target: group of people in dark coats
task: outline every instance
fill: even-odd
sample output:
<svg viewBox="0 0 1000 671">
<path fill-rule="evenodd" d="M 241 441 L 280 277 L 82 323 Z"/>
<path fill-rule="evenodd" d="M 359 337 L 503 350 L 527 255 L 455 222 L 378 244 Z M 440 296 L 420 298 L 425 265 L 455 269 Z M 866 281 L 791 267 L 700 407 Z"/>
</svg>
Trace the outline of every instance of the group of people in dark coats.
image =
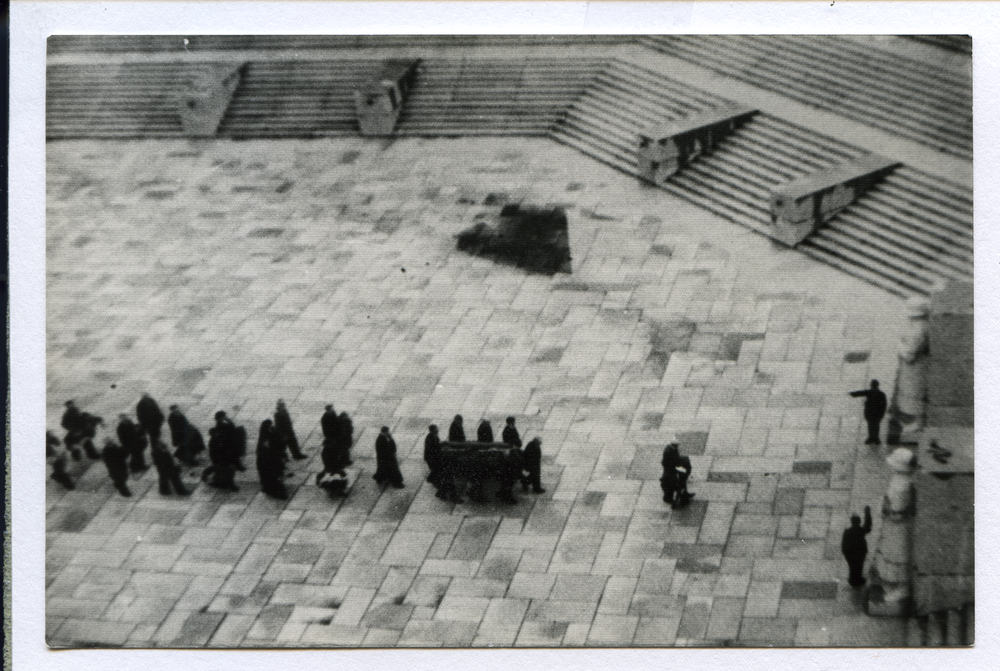
<svg viewBox="0 0 1000 671">
<path fill-rule="evenodd" d="M 125 413 L 120 414 L 116 432 L 118 443 L 108 437 L 100 453 L 93 446 L 97 426 L 103 423 L 101 418 L 81 411 L 72 400 L 67 402 L 61 424 L 68 432 L 63 442 L 74 459 L 79 460 L 81 446 L 90 458 L 103 460 L 115 488 L 124 496 L 132 496 L 127 483 L 130 473 L 141 473 L 149 468 L 145 454 L 146 447 L 150 446 L 152 464 L 158 471 L 160 492 L 165 495 L 190 493 L 181 478 L 182 472 L 178 463 L 188 466 L 199 466 L 199 455 L 207 449 L 202 434 L 184 415 L 177 405 L 171 405 L 169 415 L 165 417 L 156 401 L 148 394 L 143 394 L 135 409 L 136 423 Z M 257 453 L 257 464 L 263 492 L 279 498 L 288 498 L 283 482 L 285 452 L 289 450 L 293 459 L 307 459 L 301 450 L 285 403 L 279 399 L 273 419 L 262 424 Z M 245 470 L 242 460 L 246 452 L 247 435 L 244 427 L 235 425 L 221 409 L 215 416 L 215 425 L 209 430 L 208 455 L 211 462 L 201 476 L 210 486 L 238 492 L 234 473 Z M 57 450 L 60 444 L 58 437 L 47 431 L 46 440 L 47 457 L 54 457 L 52 479 L 70 490 L 76 485 L 67 471 L 66 454 Z M 169 425 L 174 451 L 172 455 L 160 438 L 164 420 Z M 348 437 L 354 431 L 345 412 L 341 417 L 346 421 Z"/>
<path fill-rule="evenodd" d="M 520 479 L 524 492 L 531 486 L 535 493 L 545 493 L 540 482 L 541 458 L 541 439 L 536 437 L 522 450 L 522 442 L 513 417 L 508 417 L 502 435 L 502 442 L 513 448 L 504 452 L 486 452 L 477 457 L 469 455 L 465 459 L 456 461 L 443 458 L 438 426 L 430 424 L 424 445 L 424 459 L 430 471 L 427 479 L 437 490 L 436 497 L 455 502 L 463 501 L 455 479 L 469 483 L 469 495 L 472 500 L 479 502 L 486 500 L 483 491 L 484 481 L 488 478 L 495 478 L 498 482 L 497 498 L 507 503 L 516 503 L 517 499 L 513 493 L 513 485 Z M 466 443 L 462 416 L 456 414 L 449 429 L 448 443 Z M 483 419 L 477 430 L 477 443 L 494 443 L 493 429 L 488 420 Z"/>
</svg>

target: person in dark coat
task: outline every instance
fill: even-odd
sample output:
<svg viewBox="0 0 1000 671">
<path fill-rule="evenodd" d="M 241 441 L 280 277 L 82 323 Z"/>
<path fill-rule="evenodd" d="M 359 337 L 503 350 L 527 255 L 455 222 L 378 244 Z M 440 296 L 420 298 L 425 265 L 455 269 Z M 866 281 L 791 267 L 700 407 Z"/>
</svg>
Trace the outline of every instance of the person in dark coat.
<svg viewBox="0 0 1000 671">
<path fill-rule="evenodd" d="M 326 473 L 346 478 L 347 474 L 345 470 L 347 463 L 344 458 L 344 451 L 341 446 L 339 438 L 335 436 L 324 440 L 323 447 L 321 454 L 324 470 L 320 475 Z"/>
<path fill-rule="evenodd" d="M 439 465 L 441 453 L 441 442 L 437 425 L 431 424 L 428 429 L 428 434 L 425 438 L 423 458 L 429 469 L 429 473 L 426 480 L 436 488 L 440 490 L 440 480 Z"/>
<path fill-rule="evenodd" d="M 521 478 L 524 466 L 521 451 L 514 447 L 505 454 L 504 462 L 499 470 L 499 481 L 497 493 L 497 497 L 506 504 L 515 504 L 519 502 L 513 491 L 514 484 Z"/>
<path fill-rule="evenodd" d="M 188 421 L 177 405 L 171 405 L 167 420 L 168 425 L 170 429 L 172 446 L 175 448 L 174 455 L 179 461 L 190 466 L 198 465 L 198 455 L 205 450 L 204 438 L 199 430 Z"/>
<path fill-rule="evenodd" d="M 82 421 L 81 412 L 75 404 L 74 400 L 69 400 L 64 403 L 66 409 L 61 419 L 61 426 L 67 432 L 64 441 L 66 447 L 72 455 L 73 459 L 78 461 L 82 459 L 82 453 L 77 445 L 82 439 Z"/>
<path fill-rule="evenodd" d="M 455 415 L 449 429 L 448 442 L 464 442 L 466 441 L 463 424 L 463 419 L 461 415 Z"/>
<path fill-rule="evenodd" d="M 541 451 L 541 438 L 535 437 L 525 446 L 522 457 L 523 463 L 523 469 L 526 473 L 521 478 L 523 491 L 527 491 L 529 484 L 530 484 L 534 493 L 545 493 L 545 489 L 541 487 L 540 478 L 542 454 Z"/>
<path fill-rule="evenodd" d="M 297 460 L 307 459 L 307 456 L 301 452 L 299 444 L 293 428 L 291 417 L 283 400 L 279 399 L 276 405 L 276 409 L 274 415 L 274 428 L 279 435 L 284 445 L 290 452 L 292 457 Z"/>
<path fill-rule="evenodd" d="M 161 442 L 154 446 L 151 452 L 151 457 L 159 477 L 159 490 L 161 495 L 169 495 L 174 492 L 182 496 L 190 495 L 190 491 L 185 487 L 180 477 L 181 473 L 180 469 L 164 443 Z"/>
<path fill-rule="evenodd" d="M 90 459 L 97 460 L 101 458 L 101 454 L 96 449 L 93 442 L 96 438 L 96 432 L 97 426 L 103 424 L 103 418 L 85 412 L 81 414 L 82 428 L 82 439 L 84 451 Z"/>
<path fill-rule="evenodd" d="M 389 427 L 383 426 L 377 439 L 375 448 L 377 461 L 377 468 L 373 478 L 380 485 L 387 482 L 395 488 L 400 489 L 404 487 L 403 480 L 396 456 L 397 451 L 396 444 L 389 431 Z"/>
<path fill-rule="evenodd" d="M 120 414 L 116 432 L 121 446 L 130 457 L 130 469 L 134 472 L 145 471 L 148 467 L 144 453 L 146 446 L 146 438 L 139 428 L 126 414 Z"/>
<path fill-rule="evenodd" d="M 339 424 L 339 420 L 332 404 L 325 405 L 325 411 L 321 418 L 321 426 L 324 437 L 327 440 L 338 438 Z"/>
<path fill-rule="evenodd" d="M 275 431 L 271 420 L 264 420 L 260 427 L 256 456 L 256 463 L 262 492 L 270 496 L 284 500 L 289 497 L 283 481 L 284 475 L 284 450 L 274 441 Z"/>
<path fill-rule="evenodd" d="M 216 424 L 209 432 L 210 436 L 208 448 L 211 466 L 202 477 L 210 478 L 208 482 L 211 486 L 232 491 L 239 491 L 234 479 L 235 471 L 234 462 L 238 461 L 238 438 L 235 426 L 227 417 L 225 412 L 220 410 L 215 414 Z"/>
<path fill-rule="evenodd" d="M 673 509 L 681 508 L 686 505 L 692 495 L 686 492 L 686 481 L 692 470 L 690 459 L 679 454 L 677 443 L 672 442 L 665 447 L 661 463 L 664 472 L 660 480 L 664 502 L 669 503 Z"/>
<path fill-rule="evenodd" d="M 492 428 L 488 420 L 483 419 L 480 424 L 477 431 L 477 440 L 480 442 L 493 442 L 494 438 Z"/>
<path fill-rule="evenodd" d="M 149 444 L 153 446 L 158 445 L 160 438 L 160 434 L 165 418 L 157 403 L 148 393 L 144 393 L 141 398 L 136 407 L 136 414 L 138 422 L 147 435 L 149 440 Z"/>
<path fill-rule="evenodd" d="M 108 471 L 110 477 L 115 488 L 124 496 L 129 497 L 132 495 L 127 485 L 127 481 L 129 473 L 129 468 L 127 460 L 128 454 L 125 448 L 116 444 L 111 440 L 107 438 L 102 454 L 102 458 Z"/>
<path fill-rule="evenodd" d="M 342 461 L 345 467 L 353 464 L 350 454 L 350 450 L 353 445 L 353 437 L 354 429 L 353 422 L 350 417 L 346 412 L 341 412 L 338 418 L 339 441 L 338 442 Z"/>
<path fill-rule="evenodd" d="M 71 477 L 67 472 L 68 460 L 65 453 L 57 453 L 53 462 L 53 472 L 49 477 L 70 491 L 75 489 L 75 484 Z"/>
<path fill-rule="evenodd" d="M 502 442 L 517 448 L 522 448 L 522 442 L 515 424 L 515 418 L 511 416 L 506 418 L 506 424 L 502 434 Z"/>
<path fill-rule="evenodd" d="M 862 587 L 866 581 L 863 575 L 864 564 L 868 549 L 865 536 L 872 530 L 872 521 L 870 507 L 866 506 L 864 510 L 865 516 L 864 526 L 862 526 L 861 518 L 856 514 L 851 516 L 851 526 L 843 531 L 841 549 L 849 567 L 849 584 L 856 589 Z"/>
<path fill-rule="evenodd" d="M 104 422 L 101 418 L 79 410 L 74 401 L 66 401 L 66 410 L 63 415 L 61 424 L 67 432 L 64 442 L 74 459 L 79 461 L 82 457 L 79 447 L 81 443 L 84 451 L 90 459 L 97 460 L 102 458 L 94 446 L 93 440 L 96 436 L 96 427 Z"/>
<path fill-rule="evenodd" d="M 879 388 L 878 380 L 872 380 L 869 389 L 850 392 L 849 395 L 853 397 L 865 397 L 864 416 L 868 426 L 868 437 L 865 442 L 866 445 L 881 445 L 879 436 L 880 424 L 887 411 L 887 397 Z"/>
</svg>

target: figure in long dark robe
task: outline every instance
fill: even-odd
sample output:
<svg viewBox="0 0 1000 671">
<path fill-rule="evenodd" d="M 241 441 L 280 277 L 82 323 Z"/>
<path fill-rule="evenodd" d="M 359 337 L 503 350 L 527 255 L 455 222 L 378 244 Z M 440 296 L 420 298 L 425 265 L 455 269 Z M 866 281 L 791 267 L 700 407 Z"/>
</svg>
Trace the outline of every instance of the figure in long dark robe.
<svg viewBox="0 0 1000 671">
<path fill-rule="evenodd" d="M 863 575 L 864 564 L 868 550 L 865 536 L 872 530 L 872 521 L 870 507 L 866 506 L 864 510 L 865 516 L 864 526 L 857 514 L 851 516 L 851 526 L 843 532 L 841 548 L 849 567 L 849 584 L 856 589 L 862 587 L 866 581 Z"/>
<path fill-rule="evenodd" d="M 389 431 L 388 427 L 383 426 L 379 435 L 376 440 L 375 448 L 376 452 L 377 466 L 373 479 L 379 484 L 389 483 L 395 488 L 400 489 L 404 487 L 402 475 L 398 464 L 396 444 Z"/>
<path fill-rule="evenodd" d="M 108 471 L 110 477 L 114 486 L 121 495 L 128 497 L 132 495 L 127 485 L 129 470 L 127 459 L 128 454 L 126 450 L 109 439 L 108 439 L 102 452 L 102 458 Z"/>
<path fill-rule="evenodd" d="M 348 466 L 354 463 L 349 452 L 353 446 L 354 430 L 354 424 L 347 412 L 341 412 L 338 418 L 338 424 L 339 438 L 338 442 L 341 453 L 341 458 L 344 466 Z"/>
<path fill-rule="evenodd" d="M 164 443 L 160 442 L 151 450 L 151 458 L 158 473 L 160 494 L 169 495 L 175 492 L 179 495 L 185 496 L 191 493 L 181 481 L 181 473 L 180 469 Z"/>
<path fill-rule="evenodd" d="M 465 442 L 466 439 L 463 424 L 463 419 L 461 415 L 455 415 L 449 429 L 448 442 Z"/>
<path fill-rule="evenodd" d="M 66 408 L 61 419 L 61 426 L 67 432 L 64 438 L 64 442 L 66 447 L 70 452 L 74 460 L 80 461 L 82 457 L 82 453 L 78 445 L 82 440 L 83 436 L 81 412 L 73 400 L 69 400 L 64 403 Z"/>
<path fill-rule="evenodd" d="M 238 487 L 234 482 L 235 470 L 234 463 L 238 461 L 238 438 L 235 427 L 223 411 L 218 411 L 215 416 L 216 424 L 209 432 L 210 436 L 208 448 L 211 468 L 206 470 L 206 475 L 210 476 L 208 482 L 211 486 L 232 491 L 239 491 Z"/>
<path fill-rule="evenodd" d="M 436 496 L 443 499 L 447 496 L 441 491 L 443 484 L 440 470 L 441 452 L 441 442 L 437 425 L 432 424 L 429 427 L 427 436 L 425 437 L 423 457 L 429 469 L 427 480 L 430 483 L 438 490 Z"/>
<path fill-rule="evenodd" d="M 521 476 L 523 472 L 523 460 L 521 451 L 516 448 L 509 449 L 499 470 L 497 497 L 503 502 L 509 504 L 516 504 L 518 500 L 513 491 L 514 485 Z"/>
<path fill-rule="evenodd" d="M 880 424 L 886 413 L 887 407 L 887 397 L 879 388 L 879 380 L 872 380 L 869 389 L 850 392 L 851 397 L 865 397 L 864 410 L 864 416 L 868 429 L 868 436 L 865 442 L 866 445 L 881 445 L 879 434 L 880 430 Z"/>
<path fill-rule="evenodd" d="M 179 409 L 177 405 L 171 405 L 167 419 L 167 423 L 170 429 L 172 446 L 175 448 L 174 455 L 178 460 L 187 465 L 193 466 L 198 464 L 198 455 L 205 450 L 204 438 L 199 430 L 187 420 L 185 416 Z"/>
<path fill-rule="evenodd" d="M 161 430 L 165 417 L 155 400 L 148 394 L 144 393 L 141 398 L 136 407 L 136 416 L 139 424 L 148 437 L 150 446 L 155 446 L 159 444 Z"/>
<path fill-rule="evenodd" d="M 493 442 L 494 438 L 492 428 L 488 420 L 483 419 L 480 424 L 477 430 L 477 438 L 478 442 Z"/>
<path fill-rule="evenodd" d="M 338 421 L 338 416 L 332 404 L 325 405 L 325 411 L 321 418 L 321 427 L 325 440 L 336 439 L 339 427 Z"/>
<path fill-rule="evenodd" d="M 523 469 L 525 473 L 522 477 L 522 487 L 525 492 L 530 485 L 534 493 L 545 493 L 546 490 L 541 486 L 540 479 L 542 455 L 541 448 L 541 438 L 535 437 L 524 448 L 522 457 L 523 463 Z"/>
<path fill-rule="evenodd" d="M 522 448 L 522 443 L 518 431 L 515 425 L 515 417 L 507 417 L 505 426 L 502 433 L 502 442 L 517 448 Z"/>
<path fill-rule="evenodd" d="M 690 459 L 686 456 L 680 455 L 677 443 L 672 442 L 666 446 L 661 462 L 663 469 L 663 474 L 660 479 L 664 502 L 669 503 L 673 509 L 681 508 L 687 504 L 690 496 L 686 494 L 686 481 L 692 470 Z"/>
<path fill-rule="evenodd" d="M 279 399 L 277 402 L 273 422 L 275 431 L 277 432 L 286 448 L 290 451 L 292 458 L 298 460 L 307 459 L 306 455 L 302 453 L 294 430 L 290 414 L 283 400 Z"/>
<path fill-rule="evenodd" d="M 148 465 L 145 459 L 145 449 L 147 445 L 146 437 L 137 425 L 125 414 L 120 414 L 116 432 L 121 446 L 130 457 L 130 469 L 134 472 L 139 472 L 147 469 Z"/>
<path fill-rule="evenodd" d="M 262 492 L 270 496 L 284 500 L 288 498 L 288 494 L 284 484 L 284 450 L 276 440 L 275 430 L 271 420 L 264 420 L 260 427 L 256 456 L 256 463 Z"/>
</svg>

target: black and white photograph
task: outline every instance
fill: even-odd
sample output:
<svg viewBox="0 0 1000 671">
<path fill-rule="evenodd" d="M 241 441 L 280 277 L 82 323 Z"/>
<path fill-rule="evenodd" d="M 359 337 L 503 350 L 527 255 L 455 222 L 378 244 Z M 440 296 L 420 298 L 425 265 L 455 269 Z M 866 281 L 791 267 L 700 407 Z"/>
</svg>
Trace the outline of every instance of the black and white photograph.
<svg viewBox="0 0 1000 671">
<path fill-rule="evenodd" d="M 968 34 L 162 34 L 49 34 L 44 59 L 44 330 L 42 402 L 46 453 L 30 487 L 44 506 L 44 647 L 59 649 L 339 649 L 972 648 L 975 641 L 973 66 L 978 40 Z"/>
</svg>

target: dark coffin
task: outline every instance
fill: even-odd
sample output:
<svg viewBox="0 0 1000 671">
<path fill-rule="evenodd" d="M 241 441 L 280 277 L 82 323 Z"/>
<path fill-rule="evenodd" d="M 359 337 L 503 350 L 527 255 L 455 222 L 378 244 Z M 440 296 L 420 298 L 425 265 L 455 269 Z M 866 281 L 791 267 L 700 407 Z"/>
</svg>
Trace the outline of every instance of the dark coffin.
<svg viewBox="0 0 1000 671">
<path fill-rule="evenodd" d="M 444 473 L 462 480 L 472 482 L 498 479 L 508 461 L 510 452 L 515 448 L 504 443 L 462 442 L 441 442 L 441 466 Z"/>
</svg>

